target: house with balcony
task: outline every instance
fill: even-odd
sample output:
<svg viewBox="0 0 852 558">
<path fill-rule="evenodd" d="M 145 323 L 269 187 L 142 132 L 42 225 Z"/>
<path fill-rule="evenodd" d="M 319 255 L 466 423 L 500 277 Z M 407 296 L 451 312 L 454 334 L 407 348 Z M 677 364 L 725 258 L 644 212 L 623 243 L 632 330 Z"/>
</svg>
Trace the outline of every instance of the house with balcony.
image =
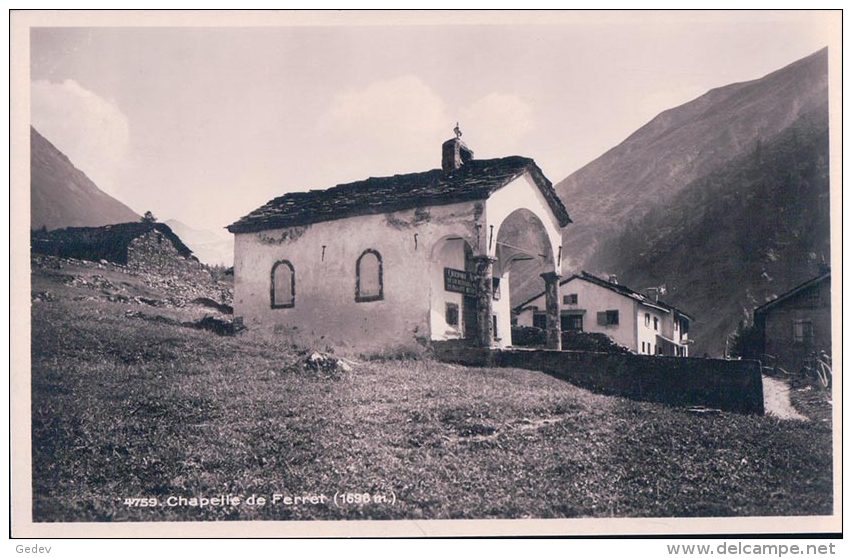
<svg viewBox="0 0 852 558">
<path fill-rule="evenodd" d="M 581 272 L 559 282 L 559 312 L 562 331 L 604 333 L 616 343 L 638 354 L 678 356 L 689 356 L 689 325 L 693 318 L 685 312 L 661 300 L 656 296 L 649 296 L 620 284 L 614 276 L 604 279 L 586 272 Z M 518 326 L 546 327 L 545 297 L 542 293 L 513 308 Z"/>
</svg>

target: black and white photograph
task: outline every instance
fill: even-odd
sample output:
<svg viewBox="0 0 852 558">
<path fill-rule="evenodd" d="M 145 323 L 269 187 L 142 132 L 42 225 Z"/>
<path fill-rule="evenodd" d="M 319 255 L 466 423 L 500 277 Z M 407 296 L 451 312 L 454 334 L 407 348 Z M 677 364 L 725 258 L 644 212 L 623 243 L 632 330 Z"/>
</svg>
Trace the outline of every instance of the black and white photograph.
<svg viewBox="0 0 852 558">
<path fill-rule="evenodd" d="M 12 421 L 12 533 L 21 536 L 183 536 L 192 529 L 201 536 L 451 536 L 728 533 L 831 533 L 840 531 L 841 19 L 840 10 L 673 11 L 18 11 L 11 13 Z"/>
</svg>

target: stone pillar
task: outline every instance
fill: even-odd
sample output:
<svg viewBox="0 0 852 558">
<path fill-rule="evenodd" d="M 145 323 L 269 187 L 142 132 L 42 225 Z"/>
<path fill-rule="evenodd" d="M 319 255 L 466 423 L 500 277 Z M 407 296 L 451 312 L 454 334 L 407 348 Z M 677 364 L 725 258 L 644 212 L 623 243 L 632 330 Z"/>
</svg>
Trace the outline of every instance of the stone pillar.
<svg viewBox="0 0 852 558">
<path fill-rule="evenodd" d="M 486 255 L 472 257 L 475 265 L 476 303 L 477 326 L 478 332 L 475 344 L 480 347 L 490 348 L 493 344 L 492 327 L 492 266 L 496 260 Z"/>
<path fill-rule="evenodd" d="M 545 280 L 546 329 L 546 348 L 552 350 L 561 350 L 562 346 L 561 339 L 561 328 L 559 306 L 559 280 L 561 276 L 555 272 L 547 272 L 540 275 Z"/>
</svg>

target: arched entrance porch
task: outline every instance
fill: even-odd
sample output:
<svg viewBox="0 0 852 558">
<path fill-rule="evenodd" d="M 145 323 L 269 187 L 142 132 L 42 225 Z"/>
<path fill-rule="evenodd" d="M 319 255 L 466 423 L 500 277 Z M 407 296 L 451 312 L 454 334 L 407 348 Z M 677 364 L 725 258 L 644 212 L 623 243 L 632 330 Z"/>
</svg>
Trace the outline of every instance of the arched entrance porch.
<svg viewBox="0 0 852 558">
<path fill-rule="evenodd" d="M 551 233 L 536 213 L 526 208 L 518 208 L 511 212 L 500 222 L 492 242 L 494 261 L 492 270 L 494 293 L 492 311 L 497 332 L 494 339 L 498 346 L 510 345 L 511 319 L 511 309 L 524 298 L 542 291 L 542 279 L 547 300 L 548 348 L 561 349 L 561 335 L 559 319 L 558 286 L 561 247 L 555 243 Z M 506 338 L 500 332 L 505 332 Z"/>
<path fill-rule="evenodd" d="M 477 268 L 470 242 L 461 235 L 448 235 L 437 241 L 433 247 L 430 257 L 430 335 L 432 341 L 466 340 L 473 344 L 478 336 L 478 329 L 476 287 L 472 281 Z"/>
</svg>

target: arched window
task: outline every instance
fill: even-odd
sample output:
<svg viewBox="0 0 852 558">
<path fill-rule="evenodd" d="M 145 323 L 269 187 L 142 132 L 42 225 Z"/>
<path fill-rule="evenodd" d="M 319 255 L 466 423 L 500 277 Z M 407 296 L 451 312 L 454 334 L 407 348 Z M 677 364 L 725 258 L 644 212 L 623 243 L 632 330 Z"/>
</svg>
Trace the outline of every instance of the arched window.
<svg viewBox="0 0 852 558">
<path fill-rule="evenodd" d="M 295 306 L 295 273 L 292 265 L 289 261 L 283 260 L 275 263 L 272 268 L 271 275 L 271 285 L 270 289 L 271 303 L 271 308 L 290 308 Z"/>
<path fill-rule="evenodd" d="M 361 254 L 356 263 L 356 302 L 367 302 L 383 299 L 383 272 L 381 255 L 376 250 L 368 249 Z"/>
</svg>

